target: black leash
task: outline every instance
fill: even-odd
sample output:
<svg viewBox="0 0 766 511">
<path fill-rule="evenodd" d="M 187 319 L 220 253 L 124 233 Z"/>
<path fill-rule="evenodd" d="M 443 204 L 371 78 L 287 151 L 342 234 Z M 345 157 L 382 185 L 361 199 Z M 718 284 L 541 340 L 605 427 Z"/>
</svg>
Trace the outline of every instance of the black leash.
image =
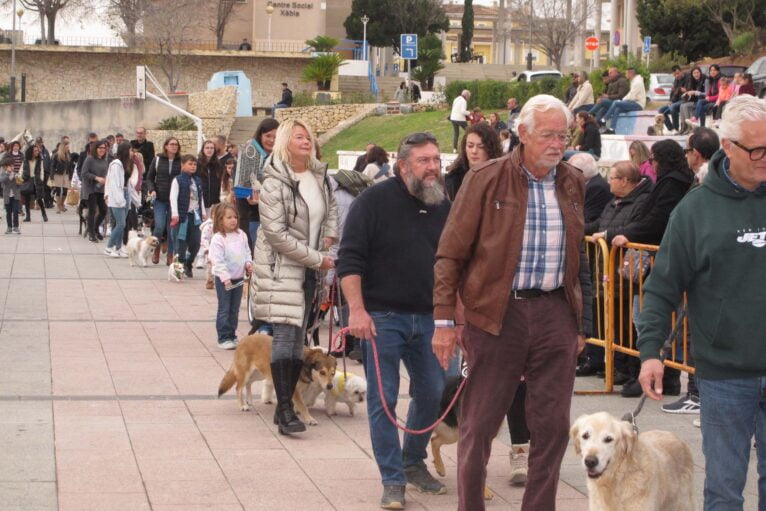
<svg viewBox="0 0 766 511">
<path fill-rule="evenodd" d="M 672 351 L 672 346 L 676 341 L 681 330 L 686 313 L 686 307 L 684 306 L 679 313 L 673 329 L 670 333 L 664 344 L 660 354 L 660 362 L 663 363 L 667 357 Z M 622 420 L 630 423 L 637 434 L 638 430 L 636 419 L 643 407 L 647 398 L 646 393 L 643 393 L 638 404 L 633 411 L 623 415 Z"/>
</svg>

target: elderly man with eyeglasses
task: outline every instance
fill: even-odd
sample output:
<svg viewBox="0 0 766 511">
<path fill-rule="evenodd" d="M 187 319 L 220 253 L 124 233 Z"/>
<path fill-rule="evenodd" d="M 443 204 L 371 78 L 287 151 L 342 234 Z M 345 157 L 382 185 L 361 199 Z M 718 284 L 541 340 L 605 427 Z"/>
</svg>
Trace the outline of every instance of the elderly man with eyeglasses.
<svg viewBox="0 0 766 511">
<path fill-rule="evenodd" d="M 702 448 L 705 458 L 704 510 L 743 510 L 743 493 L 754 436 L 758 461 L 758 490 L 761 509 L 766 498 L 766 411 L 766 352 L 763 345 L 763 316 L 766 309 L 766 153 L 766 102 L 750 95 L 736 96 L 727 104 L 719 129 L 722 147 L 709 162 L 709 171 L 702 185 L 691 191 L 676 207 L 666 228 L 654 266 L 644 286 L 643 310 L 638 321 L 638 342 L 642 363 L 639 379 L 644 392 L 653 399 L 662 400 L 664 367 L 658 358 L 671 326 L 671 315 L 686 291 L 697 382 L 701 406 Z"/>
<path fill-rule="evenodd" d="M 462 396 L 458 448 L 458 473 L 459 511 L 480 511 L 484 509 L 483 488 L 493 439 L 510 405 L 523 375 L 527 385 L 527 420 L 532 437 L 529 454 L 529 470 L 522 506 L 523 511 L 554 511 L 560 464 L 568 443 L 569 415 L 577 352 L 582 350 L 591 315 L 591 303 L 583 298 L 583 286 L 590 288 L 590 275 L 583 249 L 585 180 L 581 171 L 562 160 L 573 115 L 558 98 L 540 94 L 527 101 L 518 118 L 520 145 L 509 155 L 469 170 L 452 208 L 439 245 L 435 267 L 434 316 L 437 327 L 432 346 L 443 368 L 447 368 L 457 341 L 454 321 L 463 315 L 466 323 L 461 337 L 469 372 Z M 459 295 L 465 312 L 456 315 Z"/>
<path fill-rule="evenodd" d="M 418 430 L 426 428 L 436 422 L 446 374 L 431 350 L 431 342 L 434 329 L 432 293 L 434 278 L 433 268 L 438 242 L 450 208 L 441 171 L 440 149 L 435 137 L 429 133 L 415 133 L 405 138 L 399 146 L 394 177 L 369 188 L 352 203 L 346 222 L 339 251 L 337 270 L 350 311 L 349 326 L 351 335 L 361 339 L 376 339 L 380 374 L 369 342 L 362 342 L 363 361 L 368 381 L 367 405 L 373 452 L 380 471 L 384 488 L 380 506 L 386 509 L 403 509 L 405 502 L 405 487 L 408 483 L 423 493 L 444 494 L 446 487 L 429 473 L 424 462 L 430 434 L 405 434 L 401 446 L 397 429 L 386 415 L 378 388 L 378 377 L 382 381 L 384 398 L 389 410 L 395 415 L 400 381 L 400 366 L 403 362 L 410 378 L 409 393 L 411 397 L 406 423 L 407 428 Z"/>
</svg>

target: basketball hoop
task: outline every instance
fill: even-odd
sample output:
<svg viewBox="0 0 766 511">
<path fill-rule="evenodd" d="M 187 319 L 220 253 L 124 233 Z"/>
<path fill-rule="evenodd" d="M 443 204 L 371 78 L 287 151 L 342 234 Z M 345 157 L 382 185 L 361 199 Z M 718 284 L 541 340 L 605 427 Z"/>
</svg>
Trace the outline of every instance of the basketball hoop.
<svg viewBox="0 0 766 511">
<path fill-rule="evenodd" d="M 120 95 L 121 104 L 122 108 L 126 109 L 130 109 L 134 106 L 135 102 L 135 95 L 122 95 L 121 97 Z"/>
</svg>

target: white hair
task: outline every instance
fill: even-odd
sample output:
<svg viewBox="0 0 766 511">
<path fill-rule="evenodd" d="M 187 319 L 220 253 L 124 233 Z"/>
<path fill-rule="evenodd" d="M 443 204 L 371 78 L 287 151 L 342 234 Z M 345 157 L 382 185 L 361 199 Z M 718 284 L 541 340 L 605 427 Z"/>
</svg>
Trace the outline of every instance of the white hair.
<svg viewBox="0 0 766 511">
<path fill-rule="evenodd" d="M 554 109 L 558 109 L 565 117 L 567 126 L 571 125 L 573 120 L 573 116 L 571 112 L 563 102 L 557 98 L 553 96 L 545 94 L 540 94 L 529 99 L 522 108 L 516 123 L 517 127 L 521 125 L 526 126 L 528 133 L 534 132 L 535 118 L 535 114 L 545 112 Z"/>
<path fill-rule="evenodd" d="M 464 89 L 461 93 L 462 96 L 466 97 L 471 95 L 470 91 L 468 89 Z"/>
<path fill-rule="evenodd" d="M 730 140 L 738 140 L 742 137 L 741 123 L 748 121 L 766 121 L 766 102 L 763 100 L 750 95 L 739 95 L 728 101 L 724 110 L 719 128 L 719 133 L 720 137 Z"/>
<path fill-rule="evenodd" d="M 598 174 L 598 167 L 595 159 L 592 154 L 585 152 L 579 152 L 569 158 L 568 163 L 578 168 L 583 171 L 583 175 L 587 181 Z"/>
</svg>

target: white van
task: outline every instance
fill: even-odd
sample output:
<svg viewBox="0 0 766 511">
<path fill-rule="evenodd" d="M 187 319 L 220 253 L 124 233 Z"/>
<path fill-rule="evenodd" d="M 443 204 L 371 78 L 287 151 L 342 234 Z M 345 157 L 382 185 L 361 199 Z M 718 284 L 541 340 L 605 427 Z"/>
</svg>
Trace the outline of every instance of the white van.
<svg viewBox="0 0 766 511">
<path fill-rule="evenodd" d="M 541 70 L 539 71 L 524 71 L 517 76 L 516 81 L 523 82 L 532 82 L 541 80 L 545 78 L 553 78 L 558 79 L 562 78 L 562 73 L 557 70 Z"/>
</svg>

